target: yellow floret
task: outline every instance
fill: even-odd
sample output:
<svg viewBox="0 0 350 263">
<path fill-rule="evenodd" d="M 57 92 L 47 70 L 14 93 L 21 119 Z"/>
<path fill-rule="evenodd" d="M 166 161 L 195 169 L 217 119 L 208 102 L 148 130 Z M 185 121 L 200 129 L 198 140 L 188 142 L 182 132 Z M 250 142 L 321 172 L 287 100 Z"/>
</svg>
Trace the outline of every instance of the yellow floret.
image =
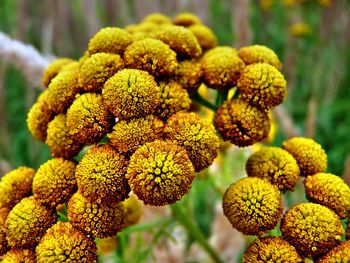
<svg viewBox="0 0 350 263">
<path fill-rule="evenodd" d="M 315 260 L 315 263 L 341 263 L 350 262 L 350 240 L 343 242 L 337 246 L 336 246 L 330 250 L 324 255 L 320 258 Z"/>
<path fill-rule="evenodd" d="M 62 68 L 63 67 L 75 61 L 69 58 L 59 58 L 50 63 L 46 68 L 43 74 L 42 78 L 42 82 L 45 87 L 48 87 L 52 79 L 59 73 Z"/>
<path fill-rule="evenodd" d="M 180 62 L 178 67 L 175 73 L 175 80 L 180 84 L 189 92 L 195 91 L 198 89 L 202 82 L 203 71 L 202 70 L 202 66 L 200 62 L 196 60 L 184 60 Z"/>
<path fill-rule="evenodd" d="M 35 253 L 32 250 L 26 249 L 13 248 L 4 255 L 1 262 L 4 263 L 36 263 Z"/>
<path fill-rule="evenodd" d="M 191 25 L 191 26 L 187 28 L 194 34 L 198 41 L 203 51 L 206 50 L 214 48 L 216 45 L 217 47 L 217 38 L 213 31 L 208 27 L 204 25 L 200 24 Z"/>
<path fill-rule="evenodd" d="M 171 24 L 171 19 L 167 16 L 163 14 L 159 13 L 152 13 L 144 17 L 143 22 L 151 22 L 159 25 L 166 24 Z"/>
<path fill-rule="evenodd" d="M 238 56 L 248 65 L 258 63 L 265 63 L 269 64 L 273 66 L 279 70 L 283 67 L 278 57 L 273 50 L 263 45 L 253 45 L 251 46 L 247 46 L 240 48 L 238 52 Z"/>
<path fill-rule="evenodd" d="M 5 207 L 1 208 L 0 209 L 0 256 L 4 254 L 10 249 L 7 242 L 6 237 L 6 233 L 7 231 L 5 223 L 9 212 L 10 212 L 10 209 Z"/>
<path fill-rule="evenodd" d="M 124 227 L 126 227 L 137 224 L 139 221 L 141 217 L 143 212 L 140 201 L 139 201 L 135 195 L 131 195 L 130 197 L 123 202 L 123 204 L 125 212 L 125 216 Z"/>
<path fill-rule="evenodd" d="M 184 12 L 185 13 L 180 13 L 175 16 L 173 20 L 173 23 L 176 25 L 184 26 L 187 27 L 196 24 L 200 24 L 202 23 L 200 18 L 196 15 L 192 13 L 188 13 Z"/>
</svg>

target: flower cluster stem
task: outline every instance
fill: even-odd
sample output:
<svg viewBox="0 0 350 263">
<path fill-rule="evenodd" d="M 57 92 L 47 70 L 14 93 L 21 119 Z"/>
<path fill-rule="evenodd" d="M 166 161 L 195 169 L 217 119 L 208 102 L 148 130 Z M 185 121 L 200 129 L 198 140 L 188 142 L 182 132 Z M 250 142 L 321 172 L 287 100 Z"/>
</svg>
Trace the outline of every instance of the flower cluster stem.
<svg viewBox="0 0 350 263">
<path fill-rule="evenodd" d="M 191 97 L 192 100 L 197 102 L 202 105 L 214 111 L 218 110 L 217 109 L 217 107 L 213 104 L 207 100 L 202 97 L 197 91 L 196 93 L 192 94 Z"/>
</svg>

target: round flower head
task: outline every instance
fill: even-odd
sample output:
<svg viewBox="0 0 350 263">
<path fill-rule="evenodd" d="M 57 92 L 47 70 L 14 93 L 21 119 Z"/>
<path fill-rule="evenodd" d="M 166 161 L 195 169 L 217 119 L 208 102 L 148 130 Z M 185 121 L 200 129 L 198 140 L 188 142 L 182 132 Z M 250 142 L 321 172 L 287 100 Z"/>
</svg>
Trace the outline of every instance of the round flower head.
<svg viewBox="0 0 350 263">
<path fill-rule="evenodd" d="M 298 164 L 302 176 L 312 175 L 321 172 L 325 172 L 327 168 L 327 156 L 322 146 L 310 138 L 300 137 L 294 137 L 283 142 L 282 147 L 287 151 L 295 158 Z"/>
<path fill-rule="evenodd" d="M 245 251 L 242 258 L 242 263 L 255 263 L 272 262 L 295 263 L 304 263 L 303 259 L 298 253 L 294 247 L 290 245 L 287 241 L 279 237 L 265 237 L 258 239 L 254 240 Z"/>
<path fill-rule="evenodd" d="M 213 162 L 217 155 L 219 147 L 219 139 L 216 133 L 214 126 L 210 123 L 203 119 L 198 114 L 191 112 L 192 113 L 184 112 L 178 112 L 170 117 L 167 122 L 164 130 L 166 138 L 181 146 L 186 149 L 187 153 L 197 172 L 207 168 Z"/>
<path fill-rule="evenodd" d="M 349 186 L 345 183 L 343 179 L 335 175 L 328 173 L 318 173 L 311 176 L 306 177 L 304 181 L 305 191 L 307 198 L 312 202 L 320 204 L 325 206 L 333 210 L 340 218 L 344 218 L 348 217 L 350 210 L 350 190 Z"/>
<path fill-rule="evenodd" d="M 117 117 L 121 120 L 125 120 L 142 117 L 153 113 L 160 103 L 160 94 L 159 88 L 153 77 L 147 73 L 147 72 L 135 69 L 122 69 L 106 82 L 102 90 L 102 95 L 107 108 Z"/>
<path fill-rule="evenodd" d="M 124 209 L 122 203 L 114 202 L 105 203 L 101 204 L 100 202 L 91 202 L 86 199 L 81 193 L 78 192 L 73 195 L 68 204 L 68 217 L 69 221 L 73 226 L 82 231 L 86 234 L 95 237 L 104 238 L 113 236 L 123 228 L 124 220 Z"/>
<path fill-rule="evenodd" d="M 341 263 L 350 262 L 350 240 L 346 241 L 345 241 L 340 244 L 336 246 L 330 250 L 325 254 L 321 257 L 315 260 L 316 263 Z"/>
<path fill-rule="evenodd" d="M 311 257 L 319 256 L 340 242 L 344 234 L 344 230 L 338 216 L 333 211 L 322 205 L 310 203 L 302 203 L 290 208 L 284 215 L 281 224 L 281 230 L 284 238 L 294 246 L 302 256 Z"/>
<path fill-rule="evenodd" d="M 203 77 L 202 67 L 200 62 L 196 60 L 184 60 L 180 62 L 178 67 L 175 73 L 175 80 L 185 88 L 188 92 L 196 91 L 199 87 L 202 82 L 202 75 Z"/>
<path fill-rule="evenodd" d="M 151 34 L 156 31 L 162 26 L 153 22 L 147 21 L 145 21 L 139 24 L 133 24 L 129 25 L 124 29 L 128 32 L 132 34 L 133 41 L 144 39 L 148 37 L 150 37 Z"/>
<path fill-rule="evenodd" d="M 300 171 L 296 161 L 293 156 L 286 151 L 280 148 L 276 147 L 263 147 L 262 149 L 256 152 L 250 156 L 246 163 L 246 169 L 248 176 L 253 176 L 263 178 L 269 180 L 273 184 L 277 186 L 280 190 L 284 191 L 289 190 L 293 190 L 298 180 L 300 173 Z"/>
<path fill-rule="evenodd" d="M 264 63 L 259 63 L 246 66 L 244 70 L 242 71 L 237 83 L 237 88 L 243 100 L 247 100 L 250 104 L 263 109 L 268 109 L 272 107 L 276 106 L 282 103 L 285 98 L 287 94 L 286 81 L 283 75 L 274 67 L 268 64 Z"/>
<path fill-rule="evenodd" d="M 250 105 L 244 101 L 239 99 L 237 100 L 226 100 L 215 113 L 214 123 L 224 141 L 228 141 L 240 147 L 248 146 L 267 138 L 271 125 L 270 115 L 266 111 L 262 111 L 257 108 Z"/>
<path fill-rule="evenodd" d="M 91 56 L 84 61 L 80 69 L 79 76 L 79 84 L 81 88 L 85 91 L 99 91 L 103 86 L 107 79 L 114 75 L 117 71 L 124 67 L 124 63 L 122 59 L 118 54 L 102 53 L 96 53 Z"/>
<path fill-rule="evenodd" d="M 89 201 L 94 202 L 98 200 L 105 203 L 119 201 L 121 201 L 128 197 L 130 189 L 128 182 L 125 176 L 128 162 L 123 155 L 119 154 L 109 145 L 95 145 L 88 150 L 82 158 L 76 169 L 76 176 L 78 188 L 81 192 Z"/>
<path fill-rule="evenodd" d="M 164 125 L 162 121 L 158 118 L 152 115 L 148 115 L 148 116 L 135 119 L 131 119 L 130 121 L 118 121 L 113 128 L 113 130 L 108 136 L 108 143 L 116 149 L 120 153 L 129 155 L 136 151 L 138 148 L 147 142 L 153 141 L 162 137 Z"/>
<path fill-rule="evenodd" d="M 36 259 L 38 263 L 70 262 L 86 262 L 97 263 L 97 248 L 93 238 L 85 236 L 82 232 L 73 227 L 69 222 L 64 223 L 62 222 L 58 222 L 48 230 L 36 248 Z"/>
<path fill-rule="evenodd" d="M 170 18 L 163 14 L 159 13 L 152 13 L 148 15 L 143 19 L 143 22 L 149 22 L 161 25 L 164 24 L 171 24 L 171 22 Z"/>
<path fill-rule="evenodd" d="M 5 224 L 6 219 L 10 210 L 9 208 L 3 207 L 5 208 L 0 208 L 0 256 L 6 253 L 9 249 L 8 244 L 6 238 L 6 234 L 7 230 Z"/>
<path fill-rule="evenodd" d="M 55 158 L 48 161 L 41 165 L 38 170 L 34 177 L 33 182 L 33 193 L 35 198 L 41 203 L 49 206 L 53 208 L 59 204 L 67 202 L 71 196 L 76 190 L 76 184 L 75 173 L 76 163 L 70 160 L 66 160 L 62 158 Z"/>
<path fill-rule="evenodd" d="M 35 170 L 31 168 L 27 167 L 19 167 L 2 176 L 0 182 L 0 208 L 6 208 L 11 209 L 22 199 L 32 194 L 32 184 L 33 178 L 35 174 Z"/>
<path fill-rule="evenodd" d="M 31 197 L 23 198 L 10 212 L 8 216 L 6 221 L 7 233 L 7 239 L 8 243 L 11 247 L 28 248 L 35 248 L 41 238 L 45 233 L 47 229 L 51 227 L 57 220 L 56 216 L 53 211 L 42 205 L 32 196 Z"/>
<path fill-rule="evenodd" d="M 50 63 L 46 68 L 43 74 L 42 78 L 42 82 L 45 87 L 48 87 L 51 81 L 59 72 L 62 68 L 63 67 L 69 64 L 74 61 L 75 60 L 73 60 L 69 58 L 59 58 Z"/>
<path fill-rule="evenodd" d="M 253 45 L 251 46 L 247 46 L 243 47 L 238 50 L 238 56 L 248 65 L 258 63 L 265 63 L 269 64 L 273 66 L 279 70 L 283 67 L 278 57 L 273 50 L 263 45 Z"/>
<path fill-rule="evenodd" d="M 109 113 L 109 112 L 103 100 L 102 95 L 93 93 L 87 93 L 80 95 L 78 95 L 68 110 L 66 116 L 66 124 L 70 134 L 78 141 L 82 144 L 91 144 L 97 142 L 104 137 L 106 133 L 110 131 L 114 121 L 113 115 Z"/>
<path fill-rule="evenodd" d="M 128 66 L 137 69 L 146 70 L 152 75 L 156 77 L 167 76 L 172 75 L 175 71 L 177 66 L 176 53 L 171 50 L 169 46 L 161 41 L 156 39 L 148 38 L 136 41 L 129 45 L 126 50 L 124 56 L 125 61 Z"/>
<path fill-rule="evenodd" d="M 248 177 L 239 180 L 230 185 L 230 186 L 226 191 L 223 198 L 223 208 L 224 214 L 230 222 L 234 228 L 246 235 L 260 235 L 274 228 L 280 220 L 282 213 L 281 195 L 277 187 L 262 179 L 255 177 Z"/>
<path fill-rule="evenodd" d="M 132 36 L 126 31 L 120 28 L 116 27 L 106 27 L 97 32 L 89 41 L 88 50 L 90 54 L 93 54 L 101 52 L 119 54 L 123 54 L 125 49 L 132 41 Z"/>
<path fill-rule="evenodd" d="M 13 248 L 4 255 L 1 262 L 4 263 L 36 263 L 34 251 L 27 249 L 23 249 Z"/>
<path fill-rule="evenodd" d="M 128 167 L 127 176 L 131 187 L 136 196 L 147 205 L 162 206 L 174 203 L 179 200 L 189 191 L 192 182 L 195 176 L 193 166 L 184 149 L 168 141 L 164 141 L 156 140 L 156 141 L 148 143 L 142 146 L 131 156 L 130 163 Z"/>
<path fill-rule="evenodd" d="M 217 47 L 217 38 L 213 31 L 208 27 L 202 24 L 196 24 L 191 26 L 187 28 L 194 34 L 198 41 L 200 46 L 201 46 L 202 50 L 206 50 L 214 48 L 216 45 Z"/>
<path fill-rule="evenodd" d="M 50 149 L 52 157 L 63 157 L 69 159 L 77 155 L 81 149 L 81 145 L 70 133 L 69 129 L 66 125 L 66 114 L 58 114 L 48 125 L 46 143 Z"/>
<path fill-rule="evenodd" d="M 123 202 L 123 203 L 125 214 L 124 227 L 126 227 L 137 224 L 139 221 L 141 217 L 143 212 L 142 209 L 140 202 L 134 195 L 132 195 L 127 199 Z"/>
<path fill-rule="evenodd" d="M 235 48 L 228 46 L 219 46 L 215 47 L 206 51 L 203 56 L 203 59 L 206 59 L 212 56 L 217 56 L 217 55 L 230 53 L 232 55 L 236 55 L 237 57 L 237 50 Z"/>
<path fill-rule="evenodd" d="M 191 13 L 187 13 L 185 12 L 183 13 L 179 13 L 178 16 L 177 14 L 173 20 L 173 24 L 182 26 L 187 27 L 196 24 L 200 24 L 202 23 L 200 18 L 197 16 Z"/>
</svg>

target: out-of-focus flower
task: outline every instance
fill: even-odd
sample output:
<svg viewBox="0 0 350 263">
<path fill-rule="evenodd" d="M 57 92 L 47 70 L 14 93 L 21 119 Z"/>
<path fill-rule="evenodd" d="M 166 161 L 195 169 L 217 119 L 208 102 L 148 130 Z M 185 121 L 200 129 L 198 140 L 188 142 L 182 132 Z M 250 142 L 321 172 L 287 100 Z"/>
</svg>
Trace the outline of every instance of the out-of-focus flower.
<svg viewBox="0 0 350 263">
<path fill-rule="evenodd" d="M 252 46 L 247 46 L 241 47 L 238 51 L 238 55 L 245 63 L 247 65 L 258 63 L 265 63 L 269 64 L 273 66 L 279 70 L 282 68 L 282 64 L 274 51 L 266 46 L 262 45 L 250 45 Z"/>
<path fill-rule="evenodd" d="M 131 156 L 130 163 L 128 167 L 127 175 L 131 188 L 136 195 L 141 200 L 147 205 L 162 206 L 174 203 L 182 198 L 189 190 L 195 175 L 193 166 L 185 150 L 181 147 L 171 142 L 157 140 L 153 142 L 147 143 L 136 150 L 136 152 Z"/>
<path fill-rule="evenodd" d="M 217 38 L 213 31 L 208 27 L 202 24 L 195 24 L 188 27 L 188 29 L 194 34 L 197 39 L 199 44 L 204 52 L 205 49 L 206 50 L 214 48 L 217 44 L 218 43 Z"/>
<path fill-rule="evenodd" d="M 276 1 L 274 0 L 259 0 L 259 4 L 262 10 L 265 11 L 269 11 L 273 5 L 274 5 Z"/>
<path fill-rule="evenodd" d="M 344 234 L 344 230 L 338 216 L 333 211 L 322 205 L 311 203 L 301 203 L 289 209 L 282 218 L 281 226 L 281 230 L 284 238 L 292 244 L 302 256 L 309 257 L 316 257 L 323 254 L 340 242 Z"/>
<path fill-rule="evenodd" d="M 173 20 L 173 24 L 182 26 L 187 27 L 196 24 L 200 24 L 202 23 L 200 18 L 194 14 L 193 13 L 189 13 L 185 12 L 184 13 L 180 13 L 175 16 Z"/>
<path fill-rule="evenodd" d="M 247 235 L 260 235 L 274 228 L 279 221 L 282 215 L 282 205 L 280 192 L 277 187 L 265 180 L 255 177 L 248 177 L 239 180 L 230 185 L 226 191 L 223 198 L 223 208 L 224 214 L 230 222 L 234 228 Z"/>
<path fill-rule="evenodd" d="M 142 209 L 140 202 L 135 195 L 130 195 L 130 197 L 123 202 L 125 213 L 124 227 L 126 227 L 137 224 L 139 221 L 141 217 L 143 212 Z"/>
<path fill-rule="evenodd" d="M 318 2 L 321 6 L 326 7 L 330 7 L 331 6 L 333 1 L 331 0 L 318 0 Z"/>
<path fill-rule="evenodd" d="M 3 207 L 4 208 L 0 208 L 0 256 L 6 253 L 9 249 L 8 244 L 6 238 L 6 233 L 7 231 L 5 223 L 9 212 L 10 210 L 9 208 Z"/>
<path fill-rule="evenodd" d="M 151 22 L 160 25 L 167 24 L 171 24 L 171 19 L 167 16 L 161 13 L 152 13 L 148 15 L 143 18 L 142 22 Z"/>
<path fill-rule="evenodd" d="M 350 240 L 346 241 L 345 241 L 331 249 L 326 254 L 315 260 L 315 263 L 333 263 L 346 262 L 350 262 Z"/>
<path fill-rule="evenodd" d="M 175 73 L 175 80 L 180 84 L 189 92 L 195 91 L 198 89 L 202 82 L 202 77 L 203 75 L 201 63 L 197 60 L 184 60 L 180 62 L 179 61 L 179 65 Z"/>
<path fill-rule="evenodd" d="M 12 248 L 12 249 L 7 252 L 2 259 L 1 263 L 36 263 L 34 251 L 27 249 Z"/>
<path fill-rule="evenodd" d="M 312 29 L 311 28 L 307 23 L 303 22 L 299 22 L 292 24 L 289 28 L 291 35 L 298 37 L 306 36 L 311 34 L 312 33 Z"/>
<path fill-rule="evenodd" d="M 114 237 L 109 237 L 100 239 L 97 243 L 97 254 L 100 255 L 106 254 L 111 252 L 117 249 L 118 243 L 118 241 L 117 236 L 112 236 Z"/>
<path fill-rule="evenodd" d="M 52 79 L 59 73 L 62 68 L 63 67 L 75 61 L 69 58 L 59 58 L 50 63 L 46 68 L 42 76 L 42 82 L 45 87 L 48 87 Z"/>
</svg>

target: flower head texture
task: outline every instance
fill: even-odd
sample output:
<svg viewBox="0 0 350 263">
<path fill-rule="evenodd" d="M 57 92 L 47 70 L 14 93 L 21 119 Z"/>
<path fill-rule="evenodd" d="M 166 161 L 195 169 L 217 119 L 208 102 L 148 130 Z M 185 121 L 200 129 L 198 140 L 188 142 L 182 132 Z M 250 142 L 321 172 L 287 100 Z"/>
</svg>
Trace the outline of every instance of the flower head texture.
<svg viewBox="0 0 350 263">
<path fill-rule="evenodd" d="M 109 145 L 95 145 L 88 150 L 82 158 L 76 169 L 76 176 L 78 188 L 87 199 L 92 202 L 99 200 L 104 203 L 119 201 L 121 201 L 128 197 L 130 189 L 128 182 L 125 176 L 128 163 L 127 159 L 122 155 L 120 154 Z"/>
<path fill-rule="evenodd" d="M 70 262 L 82 262 L 97 263 L 97 248 L 94 242 L 93 238 L 85 236 L 82 232 L 73 227 L 69 222 L 64 223 L 62 222 L 58 222 L 48 230 L 36 248 L 36 259 L 38 263 Z"/>
<path fill-rule="evenodd" d="M 262 109 L 268 109 L 275 106 L 281 104 L 284 100 L 287 94 L 286 81 L 283 75 L 274 67 L 266 63 L 259 63 L 246 66 L 244 70 L 242 71 L 237 83 L 237 87 L 240 94 L 243 99 L 247 101 L 251 104 Z"/>
<path fill-rule="evenodd" d="M 143 213 L 143 211 L 140 202 L 135 195 L 130 195 L 130 197 L 124 201 L 123 202 L 124 209 L 125 213 L 124 227 L 126 227 L 137 224 L 139 221 Z"/>
<path fill-rule="evenodd" d="M 34 251 L 27 249 L 25 249 L 13 248 L 6 253 L 2 259 L 1 263 L 36 263 Z"/>
<path fill-rule="evenodd" d="M 232 55 L 230 56 L 235 55 L 237 56 L 237 50 L 234 48 L 230 46 L 219 46 L 215 47 L 206 51 L 203 56 L 203 59 L 206 59 L 212 56 L 217 56 L 221 54 L 226 54 L 230 53 Z"/>
<path fill-rule="evenodd" d="M 141 200 L 147 205 L 162 206 L 174 203 L 179 200 L 188 192 L 191 187 L 192 182 L 195 176 L 193 166 L 185 150 L 181 147 L 171 142 L 157 140 L 153 142 L 147 143 L 139 148 L 131 157 L 127 172 L 127 177 L 129 181 L 131 188 L 136 195 Z"/>
<path fill-rule="evenodd" d="M 279 237 L 265 237 L 258 239 L 254 240 L 245 251 L 242 258 L 242 263 L 265 263 L 269 262 L 298 263 L 304 263 L 303 259 L 298 253 L 295 248 L 291 245 L 285 240 Z"/>
<path fill-rule="evenodd" d="M 187 27 L 196 24 L 200 24 L 202 23 L 200 18 L 194 14 L 193 13 L 189 13 L 185 12 L 184 13 L 180 13 L 175 16 L 173 20 L 173 24 L 182 26 Z"/>
<path fill-rule="evenodd" d="M 311 176 L 307 176 L 304 182 L 305 192 L 308 199 L 312 202 L 320 204 L 325 206 L 329 208 L 335 212 L 340 218 L 345 218 L 349 216 L 350 210 L 350 190 L 349 186 L 345 183 L 343 179 L 338 176 L 328 173 L 318 173 Z"/>
<path fill-rule="evenodd" d="M 73 60 L 69 58 L 59 58 L 50 63 L 46 68 L 43 74 L 42 78 L 42 82 L 45 87 L 48 87 L 51 81 L 59 72 L 62 68 L 63 67 L 73 62 Z"/>
<path fill-rule="evenodd" d="M 202 24 L 194 24 L 187 28 L 195 35 L 196 39 L 197 37 L 198 42 L 202 49 L 202 50 L 206 50 L 214 48 L 217 44 L 218 41 L 216 36 L 212 30 L 208 27 Z"/>
<path fill-rule="evenodd" d="M 330 250 L 325 254 L 319 258 L 315 260 L 315 263 L 337 263 L 350 262 L 350 240 L 341 243 Z"/>
<path fill-rule="evenodd" d="M 279 221 L 282 215 L 282 209 L 281 196 L 278 188 L 267 181 L 256 177 L 248 177 L 239 180 L 230 185 L 226 191 L 223 198 L 223 210 L 225 215 L 234 228 L 246 235 L 260 235 L 274 228 Z"/>
<path fill-rule="evenodd" d="M 160 98 L 161 94 L 158 86 L 153 77 L 145 71 L 134 69 L 122 69 L 106 82 L 102 90 L 102 95 L 107 108 L 117 117 L 121 120 L 125 120 L 142 117 L 153 113 L 160 103 L 161 102 Z"/>
<path fill-rule="evenodd" d="M 203 75 L 201 63 L 197 60 L 192 59 L 194 60 L 184 60 L 180 62 L 179 63 L 178 67 L 175 73 L 175 80 L 180 84 L 189 92 L 195 91 L 198 89 L 202 82 L 202 77 Z"/>
<path fill-rule="evenodd" d="M 277 69 L 279 70 L 283 67 L 278 57 L 273 50 L 265 46 L 261 45 L 253 45 L 251 46 L 247 46 L 243 47 L 238 50 L 238 56 L 248 65 L 258 63 L 265 63 L 269 64 L 273 66 Z"/>
<path fill-rule="evenodd" d="M 187 153 L 197 172 L 206 168 L 212 164 L 217 155 L 219 147 L 219 139 L 216 133 L 214 126 L 210 123 L 203 119 L 196 113 L 178 112 L 170 117 L 167 122 L 164 130 L 166 138 L 182 147 L 186 149 Z"/>
<path fill-rule="evenodd" d="M 10 210 L 9 208 L 3 207 L 4 208 L 0 208 L 0 256 L 6 253 L 9 249 L 9 247 L 6 238 L 6 233 L 7 231 L 5 223 L 9 212 Z"/>
<path fill-rule="evenodd" d="M 284 238 L 292 244 L 302 256 L 311 257 L 319 256 L 340 242 L 344 234 L 344 230 L 338 216 L 333 211 L 322 205 L 310 203 L 301 203 L 289 209 L 283 216 L 281 224 L 281 230 Z"/>
<path fill-rule="evenodd" d="M 143 18 L 142 22 L 149 22 L 154 23 L 160 25 L 167 24 L 171 24 L 171 19 L 167 16 L 161 13 L 152 13 L 148 15 Z"/>
<path fill-rule="evenodd" d="M 321 172 L 325 172 L 327 168 L 327 156 L 322 146 L 312 139 L 303 137 L 294 137 L 285 141 L 284 141 L 282 145 L 284 149 L 294 156 L 297 162 L 302 176 L 306 176 L 315 174 Z"/>
<path fill-rule="evenodd" d="M 214 120 L 214 124 L 224 141 L 228 141 L 240 147 L 248 146 L 267 138 L 271 125 L 270 117 L 268 113 L 250 105 L 244 101 L 239 99 L 237 100 L 226 100 L 218 109 L 215 114 Z"/>
<path fill-rule="evenodd" d="M 300 171 L 296 161 L 293 156 L 286 151 L 280 148 L 276 147 L 263 147 L 262 149 L 256 152 L 250 156 L 246 163 L 246 169 L 248 176 L 253 176 L 263 178 L 269 180 L 273 184 L 277 186 L 281 191 L 293 190 L 296 184 L 300 174 Z"/>
<path fill-rule="evenodd" d="M 49 206 L 53 208 L 59 204 L 67 202 L 71 196 L 76 190 L 77 186 L 76 185 L 75 173 L 76 163 L 70 160 L 66 160 L 62 158 L 56 158 L 49 160 L 40 166 L 34 177 L 32 189 L 33 189 L 33 194 L 37 201 L 45 205 Z"/>
</svg>

